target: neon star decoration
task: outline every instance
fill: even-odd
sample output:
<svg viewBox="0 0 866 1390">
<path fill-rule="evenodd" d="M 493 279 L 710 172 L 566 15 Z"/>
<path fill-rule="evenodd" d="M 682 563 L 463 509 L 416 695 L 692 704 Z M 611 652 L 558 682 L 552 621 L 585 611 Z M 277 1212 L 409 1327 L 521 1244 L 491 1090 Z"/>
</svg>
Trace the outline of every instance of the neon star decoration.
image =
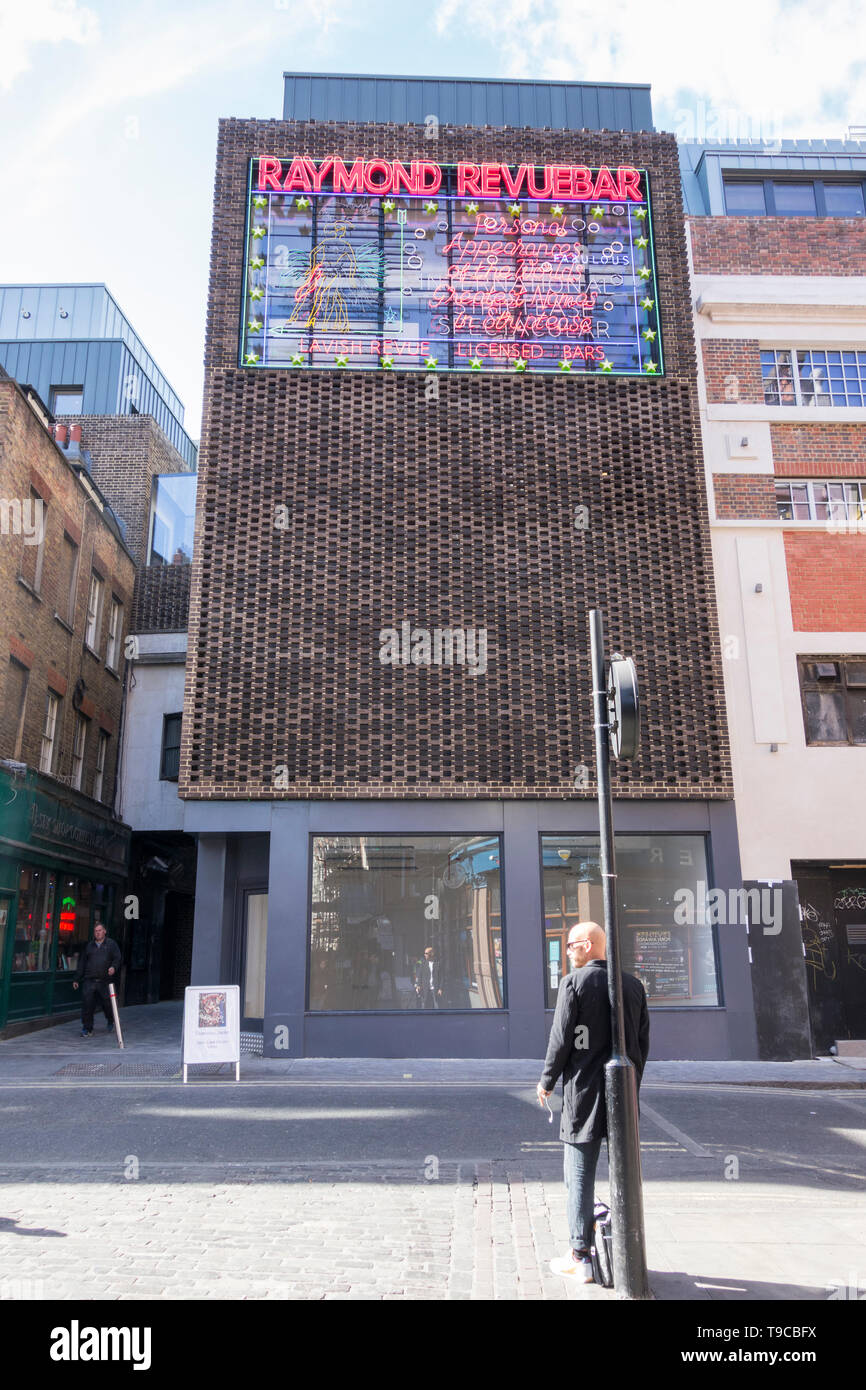
<svg viewBox="0 0 866 1390">
<path fill-rule="evenodd" d="M 647 215 L 647 210 L 644 208 L 639 208 L 634 210 L 634 217 L 639 220 L 645 219 Z"/>
<path fill-rule="evenodd" d="M 465 211 L 470 215 L 476 215 L 479 210 L 479 205 L 475 202 L 471 202 L 464 205 L 465 207 Z"/>
<path fill-rule="evenodd" d="M 483 365 L 480 358 L 475 357 L 469 359 L 469 365 L 472 370 L 481 370 Z"/>
<path fill-rule="evenodd" d="M 657 374 L 658 367 L 655 362 L 649 361 L 645 366 L 644 370 L 646 374 Z"/>
<path fill-rule="evenodd" d="M 250 298 L 253 300 L 260 300 L 264 298 L 264 289 L 260 286 L 254 286 L 250 291 Z"/>
<path fill-rule="evenodd" d="M 653 342 L 657 336 L 655 329 L 644 329 L 642 333 L 643 338 L 649 342 Z"/>
<path fill-rule="evenodd" d="M 650 311 L 653 309 L 655 301 L 651 298 L 645 297 L 640 300 L 640 307 L 646 311 Z"/>
<path fill-rule="evenodd" d="M 436 370 L 438 363 L 438 359 L 434 357 L 430 356 L 425 359 L 425 368 L 428 370 Z"/>
<path fill-rule="evenodd" d="M 513 364 L 515 372 L 525 372 L 527 367 L 526 359 L 516 359 Z"/>
<path fill-rule="evenodd" d="M 597 206 L 591 210 L 591 214 L 593 218 L 598 219 L 602 218 L 605 214 L 605 209 L 599 206 Z"/>
<path fill-rule="evenodd" d="M 268 205 L 268 201 L 266 197 L 262 195 L 259 195 L 253 198 L 253 207 L 258 210 L 262 210 L 266 209 Z"/>
<path fill-rule="evenodd" d="M 560 361 L 560 370 L 564 372 L 570 372 L 572 369 L 572 362 L 564 359 Z"/>
<path fill-rule="evenodd" d="M 340 354 L 335 357 L 335 365 L 338 367 L 348 367 L 348 356 L 344 354 Z"/>
<path fill-rule="evenodd" d="M 382 204 L 383 210 L 388 213 L 393 212 L 396 208 L 396 201 L 390 198 L 386 198 Z"/>
<path fill-rule="evenodd" d="M 394 365 L 394 360 L 393 356 L 384 356 L 380 358 L 381 365 L 385 369 L 392 369 Z"/>
<path fill-rule="evenodd" d="M 260 354 L 254 351 L 251 351 L 245 355 L 245 361 L 247 365 L 254 365 L 260 361 Z"/>
<path fill-rule="evenodd" d="M 641 267 L 638 272 L 638 276 L 644 280 L 649 280 L 652 274 L 651 270 L 647 267 Z"/>
<path fill-rule="evenodd" d="M 255 225 L 252 230 L 252 237 L 255 239 L 261 239 L 267 235 L 267 228 L 261 225 Z"/>
<path fill-rule="evenodd" d="M 438 203 L 429 199 L 424 205 L 425 211 L 430 215 L 435 214 L 438 210 Z"/>
<path fill-rule="evenodd" d="M 290 365 L 295 366 L 303 366 L 305 360 L 303 354 L 298 352 L 293 354 L 290 359 Z"/>
<path fill-rule="evenodd" d="M 602 372 L 611 372 L 613 369 L 613 364 L 609 360 L 605 359 L 600 363 L 600 368 Z"/>
<path fill-rule="evenodd" d="M 265 265 L 265 258 L 257 255 L 258 256 L 251 257 L 249 263 L 250 268 L 255 269 L 262 269 Z"/>
<path fill-rule="evenodd" d="M 263 327 L 263 320 L 254 318 L 249 320 L 248 325 L 248 330 L 252 333 L 260 332 Z"/>
<path fill-rule="evenodd" d="M 634 245 L 637 247 L 642 249 L 647 247 L 649 243 L 648 238 L 642 235 L 641 237 L 635 239 Z"/>
<path fill-rule="evenodd" d="M 560 205 L 554 205 L 551 210 L 551 214 L 552 218 L 561 218 L 564 214 L 564 208 Z"/>
<path fill-rule="evenodd" d="M 304 196 L 302 196 L 296 199 L 296 206 L 303 211 L 311 206 L 311 200 Z"/>
<path fill-rule="evenodd" d="M 510 215 L 515 218 L 519 217 L 521 213 L 521 208 L 519 203 L 511 203 L 508 209 Z"/>
</svg>

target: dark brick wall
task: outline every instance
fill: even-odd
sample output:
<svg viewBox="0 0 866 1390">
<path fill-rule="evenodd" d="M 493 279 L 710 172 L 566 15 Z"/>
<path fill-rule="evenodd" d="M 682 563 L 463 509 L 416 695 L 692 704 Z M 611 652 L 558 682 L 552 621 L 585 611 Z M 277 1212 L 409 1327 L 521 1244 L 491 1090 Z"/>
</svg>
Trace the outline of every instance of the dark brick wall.
<svg viewBox="0 0 866 1390">
<path fill-rule="evenodd" d="M 65 779 L 71 775 L 75 712 L 71 699 L 79 679 L 86 687 L 81 711 L 88 719 L 81 791 L 90 796 L 96 768 L 99 728 L 110 734 L 103 784 L 104 795 L 109 798 L 113 782 L 122 698 L 123 644 L 116 675 L 106 668 L 110 596 L 115 595 L 124 603 L 122 638 L 129 629 L 134 577 L 133 561 L 115 537 L 51 437 L 16 386 L 8 380 L 0 383 L 0 498 L 28 498 L 32 484 L 44 500 L 45 541 L 41 577 L 36 593 L 19 582 L 18 574 L 35 560 L 35 547 L 25 545 L 22 534 L 0 534 L 0 757 L 14 757 L 23 667 L 29 672 L 20 759 L 38 769 L 48 688 L 61 695 L 53 773 Z M 96 569 L 105 581 L 96 655 L 83 645 L 92 569 Z M 75 538 L 79 553 L 77 579 L 70 611 L 69 577 L 65 567 L 64 532 Z"/>
<path fill-rule="evenodd" d="M 93 478 L 127 526 L 127 544 L 139 567 L 146 563 L 147 531 L 153 475 L 161 473 L 187 472 L 186 463 L 151 416 L 90 416 L 76 417 L 82 429 L 81 445 L 91 454 Z"/>
<path fill-rule="evenodd" d="M 609 646 L 634 654 L 641 675 L 645 716 L 640 760 L 614 775 L 618 795 L 728 797 L 732 794 L 696 396 L 696 373 L 676 143 L 671 136 L 463 129 L 433 145 L 414 127 L 231 121 L 220 123 L 206 357 L 205 418 L 201 452 L 180 795 L 194 797 L 586 796 L 592 787 L 574 790 L 575 766 L 592 763 L 587 611 L 596 604 L 605 612 Z M 247 371 L 237 368 L 248 159 L 257 154 L 341 155 L 638 165 L 650 171 L 667 377 L 653 380 L 452 375 L 439 381 L 439 401 L 426 401 L 423 377 L 399 373 Z M 489 647 L 487 674 L 473 678 L 465 669 L 381 665 L 378 632 L 404 620 L 420 627 L 486 627 Z M 290 529 L 274 528 L 275 508 L 289 507 Z M 575 508 L 588 507 L 587 530 L 575 529 Z"/>
<path fill-rule="evenodd" d="M 136 588 L 132 627 L 132 631 L 139 633 L 181 632 L 186 630 L 189 608 L 191 567 L 187 564 L 149 566 L 138 570 L 136 578 Z"/>
<path fill-rule="evenodd" d="M 863 219 L 774 217 L 698 217 L 689 219 L 695 274 L 745 275 L 861 276 L 866 258 L 866 226 Z"/>
</svg>

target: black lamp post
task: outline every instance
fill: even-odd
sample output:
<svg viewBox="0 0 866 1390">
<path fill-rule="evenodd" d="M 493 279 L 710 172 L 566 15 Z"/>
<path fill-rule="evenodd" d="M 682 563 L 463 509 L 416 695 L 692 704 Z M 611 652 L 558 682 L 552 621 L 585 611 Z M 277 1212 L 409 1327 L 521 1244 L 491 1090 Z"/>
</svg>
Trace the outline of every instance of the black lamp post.
<svg viewBox="0 0 866 1390">
<path fill-rule="evenodd" d="M 597 772 L 601 863 L 611 1019 L 612 1055 L 605 1068 L 605 1084 L 609 1156 L 614 1285 L 619 1298 L 651 1299 L 646 1264 L 638 1119 L 637 1075 L 626 1051 L 620 947 L 617 907 L 616 872 L 609 762 L 611 750 L 614 757 L 630 759 L 636 756 L 639 736 L 639 703 L 634 662 L 615 654 L 606 670 L 602 612 L 594 608 L 589 614 L 593 697 L 593 719 Z"/>
</svg>

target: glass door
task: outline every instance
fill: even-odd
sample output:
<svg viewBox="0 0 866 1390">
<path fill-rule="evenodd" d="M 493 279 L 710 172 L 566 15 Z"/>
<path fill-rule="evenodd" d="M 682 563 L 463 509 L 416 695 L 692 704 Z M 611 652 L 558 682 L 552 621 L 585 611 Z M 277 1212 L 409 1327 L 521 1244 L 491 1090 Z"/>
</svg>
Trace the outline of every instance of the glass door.
<svg viewBox="0 0 866 1390">
<path fill-rule="evenodd" d="M 245 896 L 245 912 L 242 971 L 243 1021 L 260 1022 L 264 1019 L 267 931 L 268 893 L 248 892 Z"/>
</svg>

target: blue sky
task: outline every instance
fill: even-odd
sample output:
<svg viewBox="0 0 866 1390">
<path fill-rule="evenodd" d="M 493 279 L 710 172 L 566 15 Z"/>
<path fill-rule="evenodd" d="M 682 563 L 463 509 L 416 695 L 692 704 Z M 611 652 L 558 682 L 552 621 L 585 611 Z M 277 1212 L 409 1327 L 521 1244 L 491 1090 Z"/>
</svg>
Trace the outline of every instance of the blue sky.
<svg viewBox="0 0 866 1390">
<path fill-rule="evenodd" d="M 360 0 L 214 0 L 207 4 L 163 0 L 81 3 L 77 0 L 0 0 L 0 281 L 105 281 L 183 400 L 189 432 L 198 435 L 216 133 L 219 116 L 274 118 L 282 114 L 282 71 L 374 72 L 652 83 L 656 126 L 689 138 L 731 136 L 841 138 L 849 125 L 866 123 L 866 21 L 861 0 L 727 0 L 724 6 L 695 5 L 694 0 L 625 0 L 607 10 L 585 0 L 433 0 L 429 3 L 364 3 Z"/>
</svg>

